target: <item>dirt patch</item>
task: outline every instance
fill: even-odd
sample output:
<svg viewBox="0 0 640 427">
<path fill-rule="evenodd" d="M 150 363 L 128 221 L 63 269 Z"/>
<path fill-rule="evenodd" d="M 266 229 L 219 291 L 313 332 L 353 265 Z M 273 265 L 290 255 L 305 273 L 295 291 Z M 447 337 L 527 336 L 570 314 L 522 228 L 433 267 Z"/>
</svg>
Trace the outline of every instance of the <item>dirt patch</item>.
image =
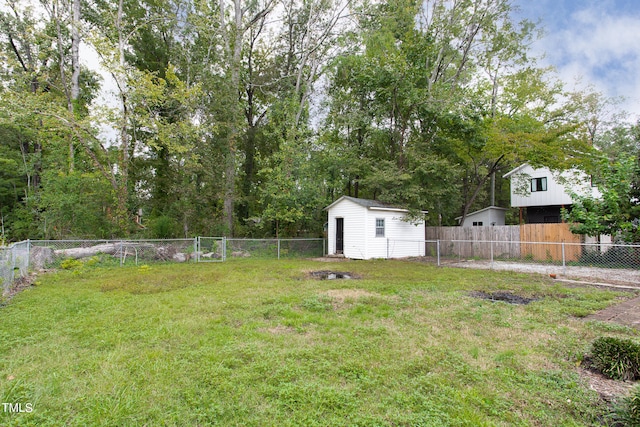
<svg viewBox="0 0 640 427">
<path fill-rule="evenodd" d="M 633 382 L 610 379 L 599 373 L 578 366 L 577 371 L 581 378 L 587 383 L 589 388 L 597 392 L 602 400 L 608 403 L 612 403 L 622 398 L 629 396 L 637 382 Z"/>
<path fill-rule="evenodd" d="M 36 274 L 31 274 L 27 276 L 19 278 L 13 281 L 6 293 L 0 295 L 0 306 L 6 304 L 10 300 L 17 294 L 24 290 L 29 288 L 33 286 L 36 278 Z"/>
<path fill-rule="evenodd" d="M 638 329 L 640 329 L 640 297 L 635 297 L 637 298 L 630 299 L 597 312 L 585 317 L 585 320 L 592 320 L 606 322 L 612 322 Z"/>
<path fill-rule="evenodd" d="M 502 291 L 492 292 L 490 293 L 482 291 L 475 291 L 470 293 L 470 297 L 471 296 L 475 298 L 484 299 L 492 301 L 500 301 L 505 302 L 510 304 L 525 305 L 538 300 L 537 298 L 530 298 L 518 295 L 510 292 Z"/>
<path fill-rule="evenodd" d="M 312 271 L 307 274 L 314 279 L 323 280 L 331 280 L 342 279 L 346 280 L 353 279 L 357 279 L 360 277 L 354 273 L 348 272 L 335 271 L 325 270 L 318 271 Z"/>
</svg>

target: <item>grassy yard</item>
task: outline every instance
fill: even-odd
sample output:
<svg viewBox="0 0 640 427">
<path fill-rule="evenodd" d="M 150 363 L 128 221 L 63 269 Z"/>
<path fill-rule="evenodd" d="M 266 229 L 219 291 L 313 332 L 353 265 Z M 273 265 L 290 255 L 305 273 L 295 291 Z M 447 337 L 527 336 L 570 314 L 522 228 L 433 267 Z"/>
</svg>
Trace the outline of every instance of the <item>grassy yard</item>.
<svg viewBox="0 0 640 427">
<path fill-rule="evenodd" d="M 343 426 L 566 426 L 599 425 L 605 409 L 576 373 L 575 366 L 596 336 L 607 335 L 639 338 L 636 330 L 580 320 L 584 316 L 616 302 L 624 294 L 589 288 L 566 288 L 543 276 L 443 268 L 401 261 L 372 261 L 329 263 L 246 259 L 214 264 L 168 265 L 116 268 L 95 266 L 40 276 L 36 286 L 19 294 L 0 309 L 0 402 L 31 404 L 32 411 L 18 414 L 0 411 L 0 425 L 19 426 Z M 476 299 L 470 292 L 500 290 L 539 299 L 526 306 Z M 353 272 L 361 277 L 356 280 L 315 280 L 308 272 L 328 269 Z"/>
</svg>

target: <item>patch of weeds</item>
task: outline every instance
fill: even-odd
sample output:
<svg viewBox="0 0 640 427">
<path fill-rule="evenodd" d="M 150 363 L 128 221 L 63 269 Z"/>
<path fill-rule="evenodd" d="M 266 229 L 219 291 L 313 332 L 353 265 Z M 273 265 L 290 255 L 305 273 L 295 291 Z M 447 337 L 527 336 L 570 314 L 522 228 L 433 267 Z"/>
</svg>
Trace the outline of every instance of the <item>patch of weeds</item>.
<svg viewBox="0 0 640 427">
<path fill-rule="evenodd" d="M 591 326 L 592 326 L 593 330 L 598 332 L 605 333 L 628 334 L 630 335 L 637 334 L 637 330 L 629 326 L 611 322 L 597 321 L 590 321 L 586 323 Z"/>
<path fill-rule="evenodd" d="M 634 380 L 640 377 L 640 345 L 628 339 L 622 339 L 614 337 L 599 337 L 592 344 L 589 360 L 590 366 L 604 375 L 612 379 L 629 380 Z"/>
<path fill-rule="evenodd" d="M 363 366 L 359 363 L 354 361 L 343 364 L 338 370 L 338 374 L 342 377 L 348 380 L 353 381 L 359 380 L 366 379 L 369 373 L 368 369 Z"/>
<path fill-rule="evenodd" d="M 622 419 L 625 424 L 629 426 L 640 426 L 640 386 L 636 386 L 631 396 L 624 400 L 623 404 Z"/>
<path fill-rule="evenodd" d="M 80 268 L 84 265 L 82 261 L 73 258 L 69 258 L 64 260 L 60 262 L 60 268 L 67 270 L 75 270 Z"/>
<path fill-rule="evenodd" d="M 101 262 L 100 258 L 96 256 L 93 256 L 86 261 L 85 264 L 88 267 L 93 267 L 97 265 Z"/>
<path fill-rule="evenodd" d="M 151 277 L 146 280 L 132 281 L 119 281 L 105 284 L 100 287 L 103 292 L 118 291 L 124 291 L 135 295 L 142 294 L 152 294 L 171 291 L 188 287 L 190 284 L 184 281 L 177 281 L 166 278 L 157 278 Z"/>
<path fill-rule="evenodd" d="M 325 295 L 316 295 L 306 299 L 302 302 L 301 307 L 309 311 L 315 312 L 319 312 L 330 311 L 333 309 L 333 302 L 332 298 Z"/>
</svg>

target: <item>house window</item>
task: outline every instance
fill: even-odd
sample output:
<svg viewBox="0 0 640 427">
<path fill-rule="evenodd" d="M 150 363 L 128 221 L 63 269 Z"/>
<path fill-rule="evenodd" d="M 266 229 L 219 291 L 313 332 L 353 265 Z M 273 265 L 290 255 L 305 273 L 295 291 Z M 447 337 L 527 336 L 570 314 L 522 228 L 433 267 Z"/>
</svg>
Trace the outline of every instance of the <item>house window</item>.
<svg viewBox="0 0 640 427">
<path fill-rule="evenodd" d="M 385 235 L 385 219 L 376 219 L 376 237 L 384 237 Z"/>
<path fill-rule="evenodd" d="M 547 180 L 546 176 L 541 178 L 533 178 L 531 181 L 531 192 L 547 191 Z"/>
<path fill-rule="evenodd" d="M 473 224 L 473 226 L 483 226 L 483 222 L 481 221 L 474 221 Z"/>
</svg>

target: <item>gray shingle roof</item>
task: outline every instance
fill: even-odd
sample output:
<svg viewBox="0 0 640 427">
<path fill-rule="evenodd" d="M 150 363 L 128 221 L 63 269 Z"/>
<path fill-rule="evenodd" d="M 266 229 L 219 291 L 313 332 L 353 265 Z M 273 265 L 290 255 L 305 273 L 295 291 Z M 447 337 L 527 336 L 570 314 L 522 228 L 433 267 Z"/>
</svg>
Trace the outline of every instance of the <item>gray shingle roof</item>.
<svg viewBox="0 0 640 427">
<path fill-rule="evenodd" d="M 348 196 L 344 196 L 344 198 L 362 206 L 367 208 L 372 207 L 398 208 L 396 206 L 392 206 L 392 205 L 375 200 L 356 198 Z"/>
</svg>

